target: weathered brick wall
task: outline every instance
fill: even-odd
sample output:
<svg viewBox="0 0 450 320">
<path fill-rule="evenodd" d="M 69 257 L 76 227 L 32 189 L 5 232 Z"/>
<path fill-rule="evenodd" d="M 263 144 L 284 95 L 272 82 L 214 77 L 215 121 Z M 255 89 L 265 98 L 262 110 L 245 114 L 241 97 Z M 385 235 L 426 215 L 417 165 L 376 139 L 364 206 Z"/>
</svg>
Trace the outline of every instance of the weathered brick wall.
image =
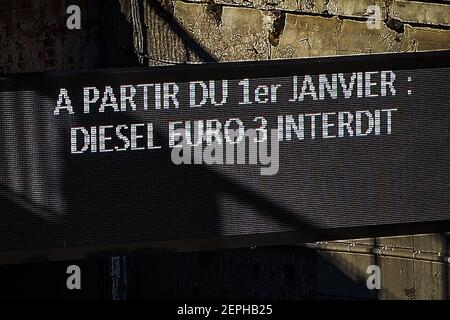
<svg viewBox="0 0 450 320">
<path fill-rule="evenodd" d="M 97 67 L 134 66 L 138 65 L 132 43 L 132 29 L 120 11 L 120 6 L 117 1 L 101 0 L 92 1 L 84 0 L 63 1 L 51 0 L 46 1 L 32 0 L 1 0 L 0 5 L 0 73 L 12 73 L 54 71 L 63 71 L 89 69 Z M 66 20 L 69 16 L 66 12 L 67 6 L 77 4 L 81 9 L 81 30 L 69 30 L 66 26 Z"/>
<path fill-rule="evenodd" d="M 0 1 L 0 42 L 2 50 L 0 50 L 0 72 L 6 73 L 40 71 L 60 69 L 65 70 L 76 69 L 80 66 L 91 66 L 92 61 L 96 61 L 95 53 L 87 56 L 87 51 L 78 49 L 84 46 L 89 46 L 87 35 L 82 35 L 67 29 L 61 13 L 65 13 L 64 1 L 57 2 L 37 1 Z M 86 28 L 82 33 L 87 33 Z"/>
</svg>

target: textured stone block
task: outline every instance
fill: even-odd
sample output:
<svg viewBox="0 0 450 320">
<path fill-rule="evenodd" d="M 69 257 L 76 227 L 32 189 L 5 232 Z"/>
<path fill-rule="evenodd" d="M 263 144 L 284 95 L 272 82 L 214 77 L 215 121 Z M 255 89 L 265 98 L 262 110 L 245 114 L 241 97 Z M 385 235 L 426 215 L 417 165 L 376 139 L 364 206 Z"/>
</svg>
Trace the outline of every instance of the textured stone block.
<svg viewBox="0 0 450 320">
<path fill-rule="evenodd" d="M 192 36 L 195 41 L 219 60 L 227 61 L 236 60 L 257 60 L 268 59 L 269 55 L 269 46 L 267 21 L 272 19 L 261 11 L 246 8 L 230 7 L 215 8 L 210 5 L 176 2 L 174 15 L 180 23 Z"/>
<path fill-rule="evenodd" d="M 399 0 L 393 2 L 389 9 L 389 15 L 394 18 L 405 22 L 418 23 L 422 24 L 446 26 L 450 26 L 450 4 L 431 3 L 411 1 Z"/>
<path fill-rule="evenodd" d="M 393 30 L 382 24 L 380 29 L 369 29 L 365 21 L 343 20 L 337 17 L 327 18 L 314 16 L 287 14 L 284 30 L 281 34 L 278 47 L 272 49 L 272 58 L 285 58 L 308 57 L 338 55 L 379 53 L 435 50 L 446 49 L 450 48 L 450 30 L 439 30 L 428 28 L 404 26 L 404 32 Z"/>
</svg>

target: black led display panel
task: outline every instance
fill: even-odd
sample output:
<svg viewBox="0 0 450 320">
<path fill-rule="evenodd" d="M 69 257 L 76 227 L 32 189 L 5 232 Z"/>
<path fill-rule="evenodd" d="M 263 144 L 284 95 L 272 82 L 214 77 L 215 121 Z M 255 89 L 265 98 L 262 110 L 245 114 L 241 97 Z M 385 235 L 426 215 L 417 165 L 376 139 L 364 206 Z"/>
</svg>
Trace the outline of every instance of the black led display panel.
<svg viewBox="0 0 450 320">
<path fill-rule="evenodd" d="M 104 248 L 160 245 L 176 248 L 224 243 L 233 246 L 267 244 L 446 230 L 450 216 L 450 122 L 450 52 L 436 52 L 260 62 L 221 63 L 136 69 L 6 76 L 0 79 L 0 254 L 79 250 L 83 252 Z"/>
</svg>

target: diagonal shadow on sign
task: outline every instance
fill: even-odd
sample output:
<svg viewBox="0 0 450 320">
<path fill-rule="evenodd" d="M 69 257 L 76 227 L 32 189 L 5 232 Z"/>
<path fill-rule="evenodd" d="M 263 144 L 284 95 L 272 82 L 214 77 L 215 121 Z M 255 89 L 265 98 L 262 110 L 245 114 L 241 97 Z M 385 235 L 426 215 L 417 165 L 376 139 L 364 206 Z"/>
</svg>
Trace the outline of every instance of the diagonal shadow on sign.
<svg viewBox="0 0 450 320">
<path fill-rule="evenodd" d="M 65 146 L 66 154 L 63 184 L 64 195 L 67 200 L 69 213 L 65 215 L 67 220 L 64 224 L 71 227 L 65 234 L 71 234 L 74 239 L 65 239 L 69 243 L 78 244 L 83 239 L 82 245 L 103 244 L 110 243 L 112 234 L 117 242 L 144 242 L 148 241 L 219 237 L 225 235 L 221 223 L 224 218 L 220 214 L 223 209 L 221 204 L 224 195 L 231 195 L 237 200 L 255 209 L 258 214 L 265 215 L 275 223 L 290 229 L 301 230 L 310 233 L 319 231 L 303 219 L 263 196 L 235 182 L 205 165 L 175 165 L 171 160 L 171 148 L 167 145 L 168 137 L 156 132 L 155 140 L 162 148 L 158 150 L 73 155 L 69 153 L 70 145 Z M 112 114 L 108 123 L 135 123 L 144 120 L 129 116 Z M 82 123 L 88 127 L 96 124 L 95 120 L 86 120 Z M 70 137 L 65 132 L 60 141 L 70 141 Z"/>
</svg>

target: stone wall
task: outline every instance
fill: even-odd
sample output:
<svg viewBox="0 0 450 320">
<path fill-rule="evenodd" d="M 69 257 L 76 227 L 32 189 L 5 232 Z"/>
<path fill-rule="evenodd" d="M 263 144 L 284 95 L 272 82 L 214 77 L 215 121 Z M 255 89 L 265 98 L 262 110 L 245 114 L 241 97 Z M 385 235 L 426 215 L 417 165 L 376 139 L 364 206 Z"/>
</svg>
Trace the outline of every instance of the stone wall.
<svg viewBox="0 0 450 320">
<path fill-rule="evenodd" d="M 199 58 L 192 52 L 181 34 L 185 34 L 209 53 L 216 60 L 224 61 L 243 60 L 258 60 L 356 54 L 365 54 L 387 52 L 403 52 L 450 49 L 450 4 L 421 2 L 398 0 L 309 0 L 305 1 L 291 0 L 177 0 L 173 1 L 165 0 L 160 4 L 156 1 L 121 0 L 122 6 L 130 21 L 140 25 L 140 38 L 142 32 L 147 34 L 147 45 L 139 47 L 141 53 L 149 58 L 151 64 L 195 61 Z M 379 29 L 371 29 L 367 27 L 368 5 L 379 5 L 381 22 Z M 131 15 L 129 8 L 140 8 L 145 11 L 138 22 Z M 164 50 L 167 46 L 172 49 Z"/>
</svg>

